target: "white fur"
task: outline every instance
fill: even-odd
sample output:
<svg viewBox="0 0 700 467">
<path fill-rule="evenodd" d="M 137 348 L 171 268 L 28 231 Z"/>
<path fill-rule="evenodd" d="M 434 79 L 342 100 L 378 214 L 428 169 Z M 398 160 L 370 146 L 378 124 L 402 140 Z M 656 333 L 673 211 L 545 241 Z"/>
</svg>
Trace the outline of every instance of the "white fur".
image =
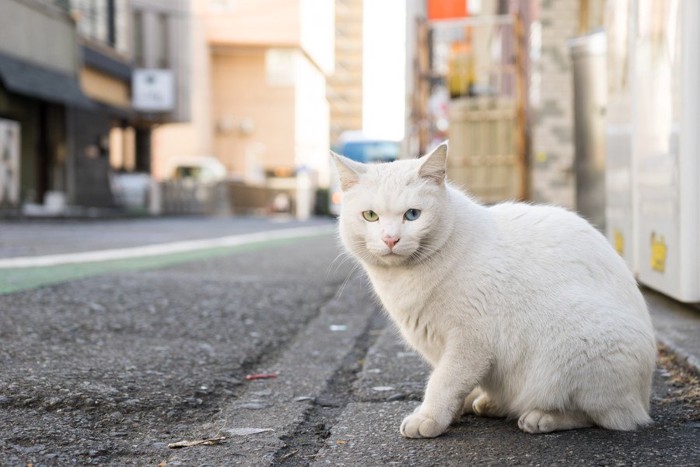
<svg viewBox="0 0 700 467">
<path fill-rule="evenodd" d="M 440 436 L 464 408 L 480 415 L 516 417 L 522 431 L 537 433 L 595 425 L 618 430 L 632 430 L 651 421 L 648 413 L 651 383 L 656 354 L 654 334 L 647 308 L 633 276 L 603 236 L 583 219 L 561 208 L 514 203 L 483 207 L 443 180 L 447 146 L 443 145 L 424 158 L 376 165 L 361 165 L 335 155 L 344 191 L 339 233 L 344 246 L 362 263 L 378 296 L 406 340 L 434 367 L 422 403 L 401 425 L 401 433 L 408 438 Z M 403 217 L 407 209 L 421 209 L 419 219 L 410 222 Z M 375 223 L 363 220 L 362 211 L 372 210 L 380 217 Z M 382 238 L 387 235 L 401 238 L 392 251 Z"/>
</svg>

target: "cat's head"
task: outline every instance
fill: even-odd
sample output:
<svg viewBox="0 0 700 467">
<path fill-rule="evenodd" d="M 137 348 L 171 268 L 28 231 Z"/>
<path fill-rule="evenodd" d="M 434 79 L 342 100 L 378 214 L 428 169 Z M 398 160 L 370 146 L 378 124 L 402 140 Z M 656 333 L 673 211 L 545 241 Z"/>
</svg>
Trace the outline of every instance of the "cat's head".
<svg viewBox="0 0 700 467">
<path fill-rule="evenodd" d="M 333 154 L 340 179 L 343 196 L 340 218 L 340 228 L 341 238 L 346 248 L 362 261 L 375 265 L 394 266 L 414 263 L 427 259 L 441 246 L 441 230 L 445 218 L 447 193 L 446 182 L 446 168 L 447 146 L 444 142 L 429 154 L 418 159 L 406 160 L 377 164 L 364 164 Z"/>
</svg>

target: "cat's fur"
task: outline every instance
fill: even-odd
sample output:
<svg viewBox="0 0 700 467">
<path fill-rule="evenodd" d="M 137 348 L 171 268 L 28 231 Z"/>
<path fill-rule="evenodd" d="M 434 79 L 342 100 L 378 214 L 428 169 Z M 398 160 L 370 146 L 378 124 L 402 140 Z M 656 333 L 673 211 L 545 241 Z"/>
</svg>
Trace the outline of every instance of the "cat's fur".
<svg viewBox="0 0 700 467">
<path fill-rule="evenodd" d="M 510 203 L 483 207 L 445 181 L 447 149 L 445 143 L 426 157 L 367 166 L 333 154 L 344 194 L 339 224 L 342 243 L 362 264 L 378 296 L 406 340 L 433 366 L 422 404 L 401 423 L 400 434 L 409 438 L 436 437 L 445 431 L 464 411 L 486 416 L 517 418 L 520 429 L 531 434 L 596 425 L 614 430 L 632 430 L 651 421 L 648 414 L 652 375 L 656 356 L 655 337 L 646 304 L 629 269 L 600 233 L 579 216 L 557 207 Z M 421 209 L 420 217 L 412 222 L 403 217 L 408 209 Z M 371 210 L 379 216 L 377 221 L 367 222 L 361 212 Z"/>
</svg>

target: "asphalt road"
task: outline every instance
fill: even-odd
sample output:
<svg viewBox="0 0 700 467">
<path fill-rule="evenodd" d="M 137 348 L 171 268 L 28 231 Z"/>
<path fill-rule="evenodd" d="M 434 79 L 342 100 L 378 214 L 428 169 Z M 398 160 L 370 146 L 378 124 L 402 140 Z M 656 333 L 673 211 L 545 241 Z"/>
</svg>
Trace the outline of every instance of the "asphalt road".
<svg viewBox="0 0 700 467">
<path fill-rule="evenodd" d="M 666 355 L 656 374 L 651 427 L 630 434 L 590 429 L 544 435 L 524 435 L 512 421 L 466 417 L 445 435 L 433 440 L 405 440 L 397 433 L 401 419 L 419 403 L 428 370 L 418 357 L 400 343 L 371 296 L 363 276 L 340 255 L 333 234 L 256 243 L 245 248 L 213 249 L 211 254 L 135 266 L 96 263 L 89 273 L 38 286 L 26 285 L 0 295 L 0 465 L 479 465 L 700 465 L 700 402 L 697 379 Z M 0 257 L 18 257 L 136 246 L 140 236 L 148 243 L 204 238 L 297 226 L 246 219 L 166 219 L 134 221 L 0 224 Z M 0 269 L 0 282 L 12 283 L 16 269 Z M 183 441 L 203 444 L 178 448 L 170 446 Z M 42 275 L 41 267 L 23 273 Z"/>
</svg>

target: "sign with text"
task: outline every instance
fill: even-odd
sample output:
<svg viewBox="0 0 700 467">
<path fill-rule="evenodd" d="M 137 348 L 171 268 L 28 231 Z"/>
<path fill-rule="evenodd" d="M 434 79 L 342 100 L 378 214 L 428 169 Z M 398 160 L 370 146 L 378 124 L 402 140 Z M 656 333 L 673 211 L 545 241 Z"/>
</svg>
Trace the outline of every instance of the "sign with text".
<svg viewBox="0 0 700 467">
<path fill-rule="evenodd" d="M 153 69 L 137 69 L 133 71 L 132 82 L 132 91 L 133 93 L 132 104 L 135 109 L 139 111 L 152 112 L 165 112 L 172 111 L 175 106 L 175 90 L 174 75 L 171 70 Z"/>
</svg>

